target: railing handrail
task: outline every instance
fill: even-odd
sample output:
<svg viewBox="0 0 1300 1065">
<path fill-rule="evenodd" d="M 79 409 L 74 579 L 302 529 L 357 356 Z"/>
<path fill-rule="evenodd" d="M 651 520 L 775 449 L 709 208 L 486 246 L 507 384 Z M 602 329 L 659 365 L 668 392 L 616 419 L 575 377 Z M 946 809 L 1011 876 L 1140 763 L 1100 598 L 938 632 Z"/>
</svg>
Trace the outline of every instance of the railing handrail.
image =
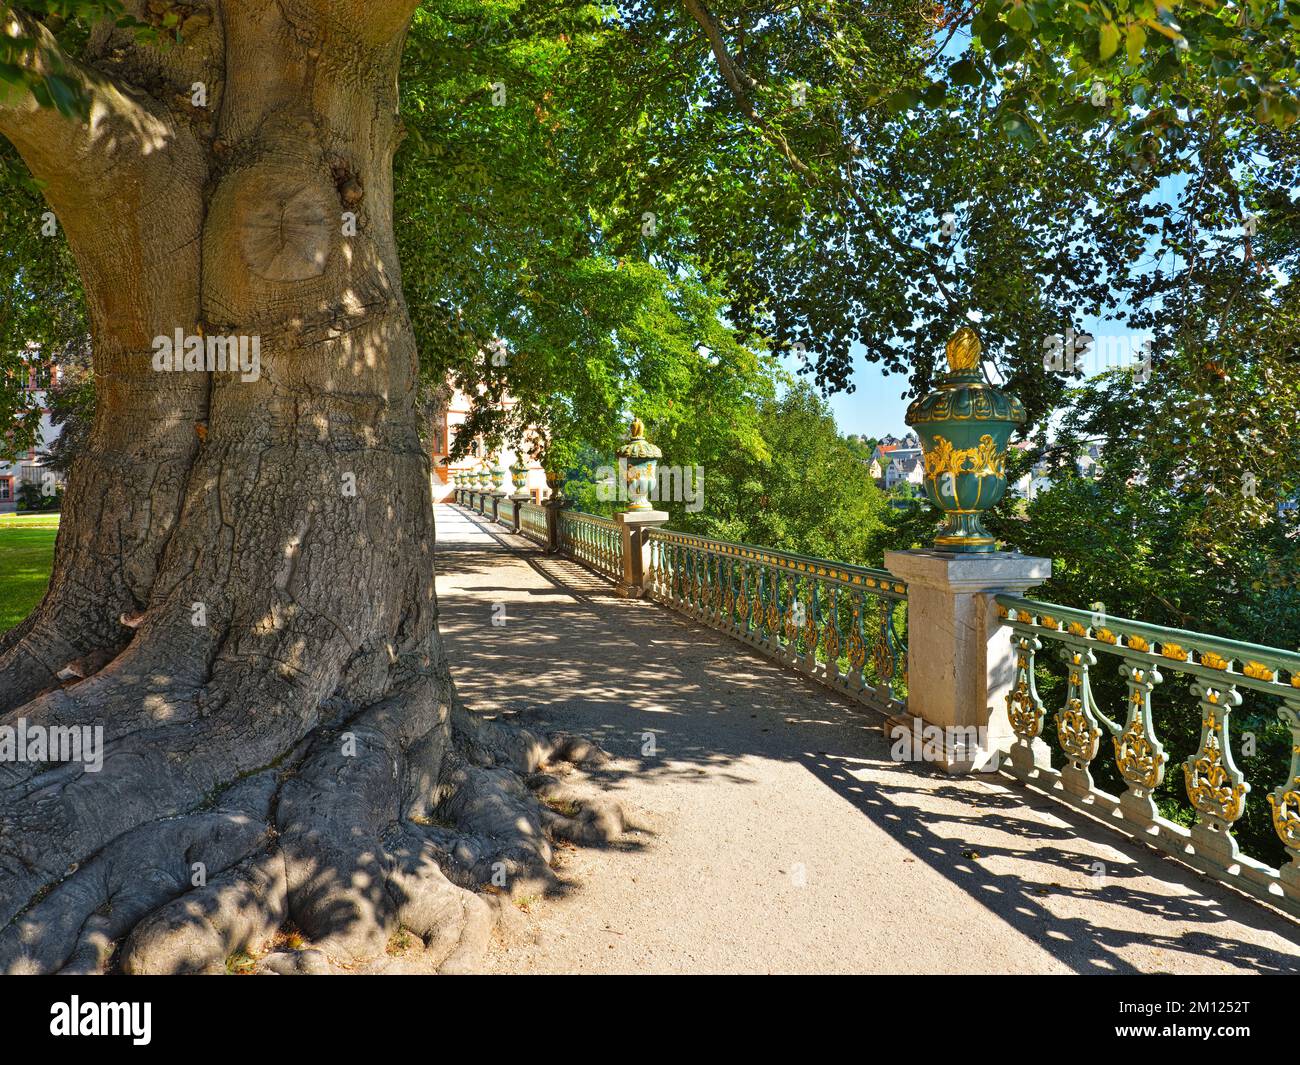
<svg viewBox="0 0 1300 1065">
<path fill-rule="evenodd" d="M 720 540 L 661 528 L 648 530 L 647 539 L 687 544 L 732 557 L 776 565 L 793 573 L 808 573 L 851 585 L 863 584 L 887 595 L 906 596 L 906 584 L 886 570 L 852 564 L 811 556 L 805 556 L 745 543 Z M 863 579 L 855 582 L 854 577 Z"/>
<path fill-rule="evenodd" d="M 1221 881 L 1229 883 L 1300 915 L 1300 653 L 1005 594 L 993 596 L 1015 651 L 1015 678 L 1006 698 L 1008 721 L 1017 738 L 1010 750 L 1010 773 L 1156 846 Z M 1233 758 L 1233 711 L 1243 705 L 1242 689 L 1281 698 L 1276 716 L 1291 733 L 1288 767 L 1272 779 L 1282 781 L 1262 798 L 1289 860 L 1276 868 L 1247 853 L 1233 835 L 1233 826 L 1247 814 L 1252 785 Z M 1200 736 L 1197 748 L 1179 764 L 1165 748 L 1157 727 L 1161 714 L 1152 697 L 1165 679 L 1162 669 L 1191 680 L 1188 690 L 1199 702 Z M 1057 739 L 1066 764 L 1055 768 L 1052 749 L 1041 739 L 1050 711 L 1037 691 L 1036 670 L 1045 645 L 1058 645 L 1068 676 L 1064 702 L 1055 712 Z M 1118 670 L 1128 690 L 1123 715 L 1112 718 L 1093 695 L 1091 674 L 1099 651 L 1123 661 Z M 1190 828 L 1164 815 L 1154 800 L 1169 771 L 1181 765 L 1187 801 L 1197 814 Z M 1106 733 L 1113 739 L 1115 766 L 1126 788 L 1120 796 L 1097 787 L 1090 769 Z M 1258 796 L 1249 809 L 1260 810 Z"/>
<path fill-rule="evenodd" d="M 1037 623 L 1007 616 L 1007 623 L 1025 625 L 1063 637 L 1084 641 L 1089 647 L 1113 654 L 1133 656 L 1145 655 L 1148 659 L 1168 663 L 1169 667 L 1204 676 L 1232 675 L 1240 686 L 1273 692 L 1290 687 L 1300 688 L 1300 653 L 1105 614 L 1105 626 L 1093 626 L 1093 611 L 1000 593 L 994 600 L 1008 611 L 1021 611 L 1041 620 Z M 1235 671 L 1230 668 L 1233 662 L 1262 666 L 1273 675 L 1271 679 L 1252 673 Z M 1143 647 L 1120 642 L 1121 637 L 1136 636 L 1149 646 Z M 1281 684 L 1280 673 L 1284 668 L 1290 675 L 1290 685 Z M 1071 632 L 1067 626 L 1071 622 L 1082 627 L 1085 633 Z M 1055 626 L 1040 624 L 1044 615 L 1059 624 Z M 1210 652 L 1217 657 L 1207 664 L 1205 652 Z M 1161 647 L 1158 652 L 1149 648 L 1153 641 Z M 1104 637 L 1093 632 L 1105 632 Z"/>
<path fill-rule="evenodd" d="M 560 511 L 560 521 L 573 520 L 587 522 L 614 529 L 619 529 L 618 523 L 612 519 L 567 508 Z"/>
</svg>

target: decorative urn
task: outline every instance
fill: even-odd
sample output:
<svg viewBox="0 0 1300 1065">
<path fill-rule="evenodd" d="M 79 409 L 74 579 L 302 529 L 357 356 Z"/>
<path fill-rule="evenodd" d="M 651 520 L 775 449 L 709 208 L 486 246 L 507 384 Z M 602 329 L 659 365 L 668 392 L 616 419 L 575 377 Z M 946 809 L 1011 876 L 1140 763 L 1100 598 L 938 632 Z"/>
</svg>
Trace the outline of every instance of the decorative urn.
<svg viewBox="0 0 1300 1065">
<path fill-rule="evenodd" d="M 630 504 L 628 511 L 646 511 L 654 509 L 649 499 L 651 489 L 656 484 L 658 461 L 662 456 L 662 451 L 645 438 L 644 426 L 639 418 L 634 418 L 628 440 L 618 449 L 617 454 L 626 470 L 625 476 Z"/>
<path fill-rule="evenodd" d="M 497 495 L 506 495 L 509 482 L 509 472 L 503 456 L 498 456 L 494 473 L 489 475 L 492 494 Z"/>
<path fill-rule="evenodd" d="M 560 469 L 552 469 L 548 468 L 545 472 L 546 481 L 549 492 L 549 500 L 560 505 L 566 502 L 563 492 L 563 486 L 565 482 L 565 471 Z"/>
<path fill-rule="evenodd" d="M 924 460 L 924 489 L 929 500 L 944 512 L 945 522 L 933 544 L 937 550 L 961 553 L 996 551 L 996 539 L 983 527 L 980 517 L 1003 497 L 1007 485 L 1005 463 L 1008 442 L 1013 429 L 1026 421 L 1022 402 L 990 385 L 982 375 L 981 343 L 974 329 L 963 325 L 947 343 L 946 350 L 949 372 L 940 376 L 931 392 L 911 402 L 904 419 L 919 434 Z"/>
<path fill-rule="evenodd" d="M 514 490 L 511 499 L 526 499 L 530 496 L 527 487 L 528 467 L 521 457 L 517 457 L 515 463 L 511 466 L 510 471 Z"/>
</svg>

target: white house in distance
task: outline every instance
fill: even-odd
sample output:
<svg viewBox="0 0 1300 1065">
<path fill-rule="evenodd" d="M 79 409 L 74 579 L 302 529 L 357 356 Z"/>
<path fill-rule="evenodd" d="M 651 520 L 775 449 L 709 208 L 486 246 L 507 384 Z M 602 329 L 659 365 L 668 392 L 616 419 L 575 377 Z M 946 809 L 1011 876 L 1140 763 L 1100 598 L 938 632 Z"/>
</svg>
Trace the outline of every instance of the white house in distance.
<svg viewBox="0 0 1300 1065">
<path fill-rule="evenodd" d="M 0 458 L 0 513 L 16 511 L 19 488 L 24 484 L 32 484 L 48 494 L 65 485 L 65 477 L 45 464 L 44 451 L 59 436 L 60 428 L 52 424 L 46 400 L 46 390 L 62 376 L 59 366 L 40 362 L 34 358 L 27 371 L 27 379 L 23 387 L 28 396 L 42 410 L 37 445 L 17 455 Z M 29 344 L 29 353 L 35 357 L 36 349 Z"/>
<path fill-rule="evenodd" d="M 1047 462 L 1039 461 L 1031 470 L 1009 486 L 1009 491 L 1015 496 L 1031 501 L 1052 485 L 1051 468 Z M 1101 475 L 1101 447 L 1094 443 L 1075 459 L 1076 471 L 1079 477 L 1093 479 Z M 1023 450 L 1027 450 L 1032 446 L 1027 442 L 1020 442 L 1010 445 Z"/>
<path fill-rule="evenodd" d="M 904 481 L 919 487 L 924 482 L 924 468 L 923 455 L 919 440 L 912 432 L 900 439 L 889 435 L 882 439 L 873 451 L 869 466 L 871 477 L 883 488 L 888 491 Z"/>
</svg>

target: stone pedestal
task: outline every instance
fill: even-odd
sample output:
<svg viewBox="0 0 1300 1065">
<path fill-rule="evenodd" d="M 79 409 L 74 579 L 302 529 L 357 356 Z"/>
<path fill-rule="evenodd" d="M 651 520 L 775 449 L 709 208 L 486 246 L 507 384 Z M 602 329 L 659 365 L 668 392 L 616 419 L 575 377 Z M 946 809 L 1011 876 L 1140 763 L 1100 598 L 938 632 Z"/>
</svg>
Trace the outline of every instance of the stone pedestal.
<svg viewBox="0 0 1300 1065">
<path fill-rule="evenodd" d="M 884 568 L 907 583 L 908 709 L 907 728 L 914 728 L 913 716 L 921 719 L 921 731 L 929 736 L 942 729 L 942 757 L 934 759 L 949 774 L 996 770 L 1001 755 L 1016 739 L 1007 718 L 1006 697 L 1014 684 L 1015 662 L 1009 630 L 1001 626 L 993 596 L 999 593 L 1022 595 L 1051 575 L 1051 560 L 1008 552 L 959 554 L 934 550 L 886 551 Z"/>
<path fill-rule="evenodd" d="M 559 517 L 562 510 L 570 505 L 569 501 L 561 496 L 553 495 L 543 502 L 546 511 L 547 531 L 547 543 L 546 548 L 549 553 L 557 553 L 559 549 Z"/>
<path fill-rule="evenodd" d="M 649 551 L 645 541 L 645 532 L 652 528 L 661 526 L 669 520 L 669 513 L 655 510 L 624 511 L 615 515 L 615 520 L 619 523 L 622 536 L 623 562 L 623 574 L 615 590 L 616 594 L 630 598 L 640 598 L 645 594 L 644 577 L 649 561 Z"/>
</svg>

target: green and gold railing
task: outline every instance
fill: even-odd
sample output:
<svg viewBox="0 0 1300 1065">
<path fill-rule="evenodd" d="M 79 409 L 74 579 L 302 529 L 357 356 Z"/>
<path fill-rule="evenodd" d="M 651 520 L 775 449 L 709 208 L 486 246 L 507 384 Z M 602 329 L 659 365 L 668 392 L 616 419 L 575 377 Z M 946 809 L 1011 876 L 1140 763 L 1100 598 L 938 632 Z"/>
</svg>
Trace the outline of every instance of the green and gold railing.
<svg viewBox="0 0 1300 1065">
<path fill-rule="evenodd" d="M 868 705 L 892 714 L 906 708 L 906 587 L 888 572 L 659 529 L 647 532 L 649 558 L 646 582 L 648 596 L 722 631 Z"/>
<path fill-rule="evenodd" d="M 544 546 L 548 545 L 549 537 L 546 508 L 530 502 L 520 504 L 520 531 L 522 535 Z"/>
<path fill-rule="evenodd" d="M 557 545 L 559 552 L 570 556 L 614 580 L 620 580 L 623 570 L 623 544 L 622 531 L 617 523 L 610 519 L 573 510 L 565 509 L 558 514 Z"/>
<path fill-rule="evenodd" d="M 1001 594 L 997 610 L 1011 631 L 1016 670 L 1006 709 L 1017 738 L 1011 749 L 1011 772 L 1169 852 L 1208 873 L 1300 915 L 1300 653 L 1239 642 Z M 1184 790 L 1195 819 L 1188 827 L 1162 816 L 1155 801 L 1171 766 L 1171 752 L 1160 738 L 1158 696 L 1176 684 L 1183 684 L 1200 709 L 1199 743 L 1181 762 Z M 1234 749 L 1255 748 L 1257 728 L 1274 715 L 1289 735 L 1289 749 L 1257 784 L 1270 791 L 1257 796 L 1234 759 Z M 1279 869 L 1241 852 L 1232 828 L 1255 803 L 1263 803 L 1286 858 Z M 1063 698 L 1051 720 L 1063 765 L 1053 769 L 1050 748 L 1042 739 L 1049 715 L 1038 689 L 1044 644 L 1054 645 L 1064 670 Z M 1092 691 L 1099 661 L 1112 663 L 1125 689 L 1124 706 L 1107 713 Z M 1124 790 L 1118 797 L 1097 787 L 1091 771 L 1108 737 L 1107 747 Z M 1243 695 L 1251 701 L 1252 728 L 1239 737 L 1233 735 L 1233 714 L 1243 705 Z"/>
</svg>

